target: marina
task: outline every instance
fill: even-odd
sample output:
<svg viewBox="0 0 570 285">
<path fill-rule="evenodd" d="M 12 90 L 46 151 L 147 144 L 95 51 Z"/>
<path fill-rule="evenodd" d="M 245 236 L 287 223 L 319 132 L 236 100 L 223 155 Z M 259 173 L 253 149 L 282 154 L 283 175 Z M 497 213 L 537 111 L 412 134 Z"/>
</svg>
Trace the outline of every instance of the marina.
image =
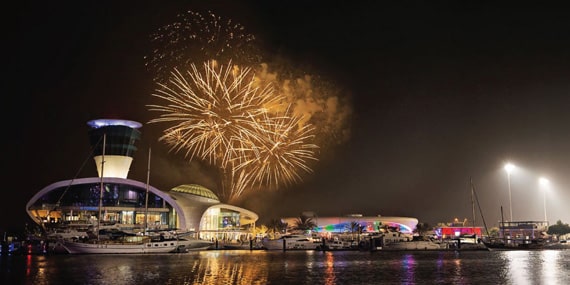
<svg viewBox="0 0 570 285">
<path fill-rule="evenodd" d="M 190 1 L 95 4 L 87 2 L 24 1 L 11 8 L 7 81 L 13 90 L 6 92 L 4 167 L 6 174 L 0 229 L 0 284 L 227 285 L 445 284 L 570 285 L 570 187 L 569 162 L 570 80 L 570 19 L 561 5 L 437 2 L 381 2 L 373 3 L 317 1 L 290 2 Z"/>
<path fill-rule="evenodd" d="M 141 137 L 141 123 L 128 120 L 103 118 L 87 121 L 89 141 L 92 149 L 85 161 L 93 160 L 97 168 L 98 177 L 75 177 L 48 185 L 31 198 L 25 208 L 29 216 L 40 228 L 42 233 L 26 237 L 37 241 L 31 250 L 38 253 L 103 254 L 167 253 L 209 249 L 324 250 L 376 250 L 386 245 L 386 249 L 402 247 L 406 249 L 423 248 L 436 244 L 399 243 L 405 241 L 411 242 L 418 222 L 417 218 L 411 217 L 351 214 L 345 216 L 317 217 L 313 212 L 305 212 L 299 217 L 286 217 L 279 220 L 281 229 L 270 232 L 260 232 L 256 225 L 259 216 L 250 210 L 226 203 L 222 203 L 217 195 L 205 187 L 195 184 L 180 185 L 169 190 L 159 190 L 150 184 L 151 164 L 151 151 L 149 147 L 147 159 L 147 178 L 145 183 L 128 179 L 129 169 L 134 156 L 135 144 Z M 183 232 L 192 234 L 181 238 Z M 7 250 L 13 253 L 19 249 Z"/>
</svg>

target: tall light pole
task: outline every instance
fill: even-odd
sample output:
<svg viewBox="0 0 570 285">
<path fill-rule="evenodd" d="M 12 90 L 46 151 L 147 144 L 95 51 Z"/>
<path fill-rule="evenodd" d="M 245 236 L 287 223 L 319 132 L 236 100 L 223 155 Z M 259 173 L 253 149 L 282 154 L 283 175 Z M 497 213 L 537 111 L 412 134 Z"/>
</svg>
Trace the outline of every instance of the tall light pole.
<svg viewBox="0 0 570 285">
<path fill-rule="evenodd" d="M 542 176 L 539 180 L 539 184 L 543 187 L 541 187 L 543 192 L 543 196 L 544 214 L 544 221 L 548 223 L 547 217 L 546 204 L 546 192 L 549 184 L 549 180 L 543 177 Z"/>
<path fill-rule="evenodd" d="M 510 215 L 510 219 L 511 223 L 513 221 L 512 206 L 511 187 L 510 175 L 514 168 L 514 165 L 510 163 L 507 163 L 504 167 L 507 173 L 508 186 L 509 198 L 509 205 Z"/>
</svg>

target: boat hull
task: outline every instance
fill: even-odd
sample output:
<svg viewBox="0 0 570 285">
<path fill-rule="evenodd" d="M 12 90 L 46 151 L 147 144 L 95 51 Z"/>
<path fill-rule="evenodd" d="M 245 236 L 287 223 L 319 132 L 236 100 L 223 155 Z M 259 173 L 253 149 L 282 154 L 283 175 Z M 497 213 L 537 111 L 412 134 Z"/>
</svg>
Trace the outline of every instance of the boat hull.
<svg viewBox="0 0 570 285">
<path fill-rule="evenodd" d="M 525 244 L 516 244 L 512 245 L 498 244 L 487 243 L 486 246 L 490 251 L 501 251 L 522 250 L 537 250 L 548 249 L 551 248 L 547 245 Z"/>
<path fill-rule="evenodd" d="M 388 251 L 409 250 L 443 250 L 447 249 L 445 245 L 429 241 L 407 241 L 402 242 L 389 243 L 381 247 L 381 251 Z"/>
<path fill-rule="evenodd" d="M 122 243 L 102 242 L 88 243 L 81 242 L 65 241 L 62 246 L 71 254 L 133 254 L 156 253 L 163 253 L 176 252 L 181 244 L 176 241 L 150 242 L 137 244 Z"/>
<path fill-rule="evenodd" d="M 272 240 L 266 239 L 263 240 L 262 243 L 263 248 L 269 250 L 315 250 L 322 244 L 314 241 L 306 236 L 298 235 L 289 235 L 287 236 L 282 236 L 281 238 Z"/>
<path fill-rule="evenodd" d="M 214 244 L 213 242 L 205 240 L 195 239 L 182 239 L 178 240 L 178 246 L 175 252 L 197 251 L 210 249 Z"/>
</svg>

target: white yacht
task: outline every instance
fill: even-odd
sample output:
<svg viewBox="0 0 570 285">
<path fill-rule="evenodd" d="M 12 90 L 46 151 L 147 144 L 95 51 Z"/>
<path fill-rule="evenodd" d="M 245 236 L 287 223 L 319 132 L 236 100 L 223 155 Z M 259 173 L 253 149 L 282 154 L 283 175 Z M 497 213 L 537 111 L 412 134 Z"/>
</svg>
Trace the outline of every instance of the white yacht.
<svg viewBox="0 0 570 285">
<path fill-rule="evenodd" d="M 276 239 L 267 239 L 262 240 L 262 244 L 265 249 L 270 250 L 288 250 L 297 249 L 312 250 L 317 249 L 317 247 L 321 245 L 320 242 L 313 240 L 313 238 L 304 235 L 296 234 L 287 234 L 289 235 L 284 235 Z"/>
</svg>

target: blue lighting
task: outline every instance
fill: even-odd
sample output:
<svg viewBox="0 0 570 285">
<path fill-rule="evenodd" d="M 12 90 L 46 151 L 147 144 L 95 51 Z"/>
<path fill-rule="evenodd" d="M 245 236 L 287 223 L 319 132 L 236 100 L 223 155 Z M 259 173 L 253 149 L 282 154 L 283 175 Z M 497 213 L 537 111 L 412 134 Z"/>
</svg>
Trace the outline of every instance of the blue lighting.
<svg viewBox="0 0 570 285">
<path fill-rule="evenodd" d="M 134 121 L 117 119 L 95 119 L 97 120 L 92 120 L 87 122 L 87 123 L 91 128 L 95 129 L 103 127 L 112 126 L 126 126 L 135 129 L 142 127 L 142 124 L 138 122 Z"/>
</svg>

